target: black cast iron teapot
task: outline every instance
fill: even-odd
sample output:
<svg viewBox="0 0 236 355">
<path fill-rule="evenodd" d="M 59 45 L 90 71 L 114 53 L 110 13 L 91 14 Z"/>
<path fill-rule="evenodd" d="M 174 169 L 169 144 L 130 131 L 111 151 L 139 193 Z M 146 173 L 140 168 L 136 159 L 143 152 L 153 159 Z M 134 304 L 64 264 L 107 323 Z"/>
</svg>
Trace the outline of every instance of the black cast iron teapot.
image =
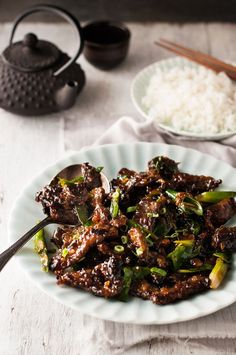
<svg viewBox="0 0 236 355">
<path fill-rule="evenodd" d="M 82 51 L 83 47 L 83 41 L 82 30 L 78 21 L 72 14 L 61 8 L 50 5 L 39 5 L 32 7 L 18 16 L 12 28 L 9 45 L 4 51 L 0 57 L 0 106 L 6 110 L 21 115 L 42 115 L 66 109 L 73 105 L 78 94 L 85 84 L 85 75 L 79 64 L 75 63 Z M 62 52 L 53 44 L 44 40 L 39 40 L 35 34 L 31 33 L 26 34 L 22 41 L 13 43 L 13 39 L 17 26 L 24 17 L 39 11 L 47 11 L 55 13 L 68 21 L 75 28 L 79 38 L 79 43 L 77 51 L 73 58 Z"/>
</svg>

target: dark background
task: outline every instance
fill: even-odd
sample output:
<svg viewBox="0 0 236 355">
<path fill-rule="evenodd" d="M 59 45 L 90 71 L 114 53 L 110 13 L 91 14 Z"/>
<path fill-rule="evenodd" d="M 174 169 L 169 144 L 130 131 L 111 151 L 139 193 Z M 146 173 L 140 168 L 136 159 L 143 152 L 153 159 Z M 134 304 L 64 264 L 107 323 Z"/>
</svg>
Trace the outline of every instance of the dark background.
<svg viewBox="0 0 236 355">
<path fill-rule="evenodd" d="M 181 22 L 214 21 L 236 22 L 236 0 L 147 0 L 72 0 L 51 0 L 45 2 L 62 6 L 74 13 L 80 20 L 85 21 L 100 19 L 109 19 L 125 21 L 158 21 Z M 43 2 L 30 0 L 0 0 L 0 21 L 12 21 L 17 14 L 27 7 L 37 3 Z M 60 21 L 57 17 L 47 15 L 43 14 L 35 16 L 33 20 Z M 28 21 L 32 21 L 32 17 L 29 17 Z"/>
</svg>

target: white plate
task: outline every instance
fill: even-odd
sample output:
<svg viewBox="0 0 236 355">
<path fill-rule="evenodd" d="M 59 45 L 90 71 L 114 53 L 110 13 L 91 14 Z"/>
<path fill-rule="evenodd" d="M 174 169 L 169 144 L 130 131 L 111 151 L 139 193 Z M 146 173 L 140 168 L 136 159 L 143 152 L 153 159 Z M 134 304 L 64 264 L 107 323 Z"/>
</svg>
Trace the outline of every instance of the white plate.
<svg viewBox="0 0 236 355">
<path fill-rule="evenodd" d="M 35 193 L 51 180 L 61 169 L 69 165 L 88 161 L 95 166 L 105 166 L 104 170 L 109 178 L 113 178 L 121 167 L 126 167 L 133 169 L 142 170 L 146 168 L 148 160 L 158 155 L 166 155 L 175 160 L 181 162 L 180 168 L 185 171 L 200 174 L 212 175 L 216 178 L 222 178 L 224 182 L 223 187 L 236 190 L 236 169 L 223 162 L 194 150 L 172 145 L 145 143 L 135 143 L 133 144 L 109 145 L 91 148 L 71 155 L 62 159 L 52 166 L 46 169 L 30 182 L 22 191 L 16 201 L 11 214 L 9 224 L 9 236 L 10 242 L 14 242 L 43 216 L 40 205 L 34 202 Z M 51 273 L 45 273 L 40 270 L 39 257 L 34 253 L 32 240 L 15 256 L 20 264 L 34 283 L 49 295 L 62 303 L 83 313 L 95 316 L 104 319 L 118 322 L 144 324 L 164 324 L 188 320 L 206 315 L 232 304 L 236 299 L 236 258 L 234 258 L 233 268 L 223 286 L 217 290 L 207 292 L 174 304 L 163 306 L 155 305 L 149 301 L 134 298 L 125 303 L 115 300 L 106 300 L 80 290 L 64 286 L 57 286 L 55 276 Z M 47 228 L 47 233 L 53 230 Z"/>
<path fill-rule="evenodd" d="M 196 63 L 190 61 L 186 59 L 179 57 L 174 57 L 169 59 L 163 60 L 152 64 L 148 66 L 139 72 L 134 79 L 131 86 L 131 97 L 135 107 L 139 111 L 141 115 L 147 119 L 151 119 L 148 114 L 148 110 L 145 106 L 142 101 L 143 97 L 146 95 L 146 91 L 152 77 L 156 73 L 156 69 L 159 68 L 165 71 L 177 66 L 181 68 L 186 67 L 195 68 L 197 71 L 201 66 Z M 177 130 L 173 127 L 169 125 L 158 123 L 158 120 L 154 120 L 158 126 L 165 130 L 175 134 L 184 136 L 188 137 L 192 139 L 205 140 L 221 140 L 229 137 L 236 134 L 236 131 L 211 134 L 201 133 L 192 133 L 187 131 Z"/>
</svg>

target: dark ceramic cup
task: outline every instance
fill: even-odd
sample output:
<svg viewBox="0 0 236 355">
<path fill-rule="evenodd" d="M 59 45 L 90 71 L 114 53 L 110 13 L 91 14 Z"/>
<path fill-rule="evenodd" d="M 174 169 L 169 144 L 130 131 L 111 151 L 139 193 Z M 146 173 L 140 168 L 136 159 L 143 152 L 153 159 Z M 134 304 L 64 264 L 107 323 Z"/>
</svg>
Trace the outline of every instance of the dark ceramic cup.
<svg viewBox="0 0 236 355">
<path fill-rule="evenodd" d="M 128 28 L 121 23 L 112 22 L 108 21 L 96 21 L 88 24 L 83 28 L 84 40 L 84 50 L 83 52 L 85 57 L 91 64 L 100 69 L 108 70 L 113 68 L 122 62 L 125 58 L 127 54 L 129 46 L 130 38 L 130 32 Z"/>
</svg>

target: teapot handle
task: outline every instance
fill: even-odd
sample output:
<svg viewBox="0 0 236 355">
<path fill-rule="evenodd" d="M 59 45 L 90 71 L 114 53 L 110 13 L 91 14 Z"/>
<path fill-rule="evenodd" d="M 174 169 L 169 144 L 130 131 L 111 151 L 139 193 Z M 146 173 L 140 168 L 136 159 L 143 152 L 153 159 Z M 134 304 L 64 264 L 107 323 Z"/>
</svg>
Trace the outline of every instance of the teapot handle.
<svg viewBox="0 0 236 355">
<path fill-rule="evenodd" d="M 10 45 L 12 44 L 16 29 L 19 23 L 27 16 L 32 14 L 36 12 L 43 11 L 51 12 L 58 15 L 63 18 L 67 20 L 75 29 L 77 34 L 78 34 L 80 41 L 80 45 L 73 58 L 72 58 L 54 73 L 55 77 L 56 76 L 60 74 L 64 71 L 72 64 L 75 62 L 81 53 L 83 49 L 84 45 L 84 41 L 82 29 L 79 22 L 75 16 L 70 13 L 66 10 L 60 7 L 52 5 L 48 5 L 42 4 L 43 5 L 38 5 L 31 7 L 25 11 L 20 14 L 15 20 L 12 30 L 10 38 Z"/>
</svg>

